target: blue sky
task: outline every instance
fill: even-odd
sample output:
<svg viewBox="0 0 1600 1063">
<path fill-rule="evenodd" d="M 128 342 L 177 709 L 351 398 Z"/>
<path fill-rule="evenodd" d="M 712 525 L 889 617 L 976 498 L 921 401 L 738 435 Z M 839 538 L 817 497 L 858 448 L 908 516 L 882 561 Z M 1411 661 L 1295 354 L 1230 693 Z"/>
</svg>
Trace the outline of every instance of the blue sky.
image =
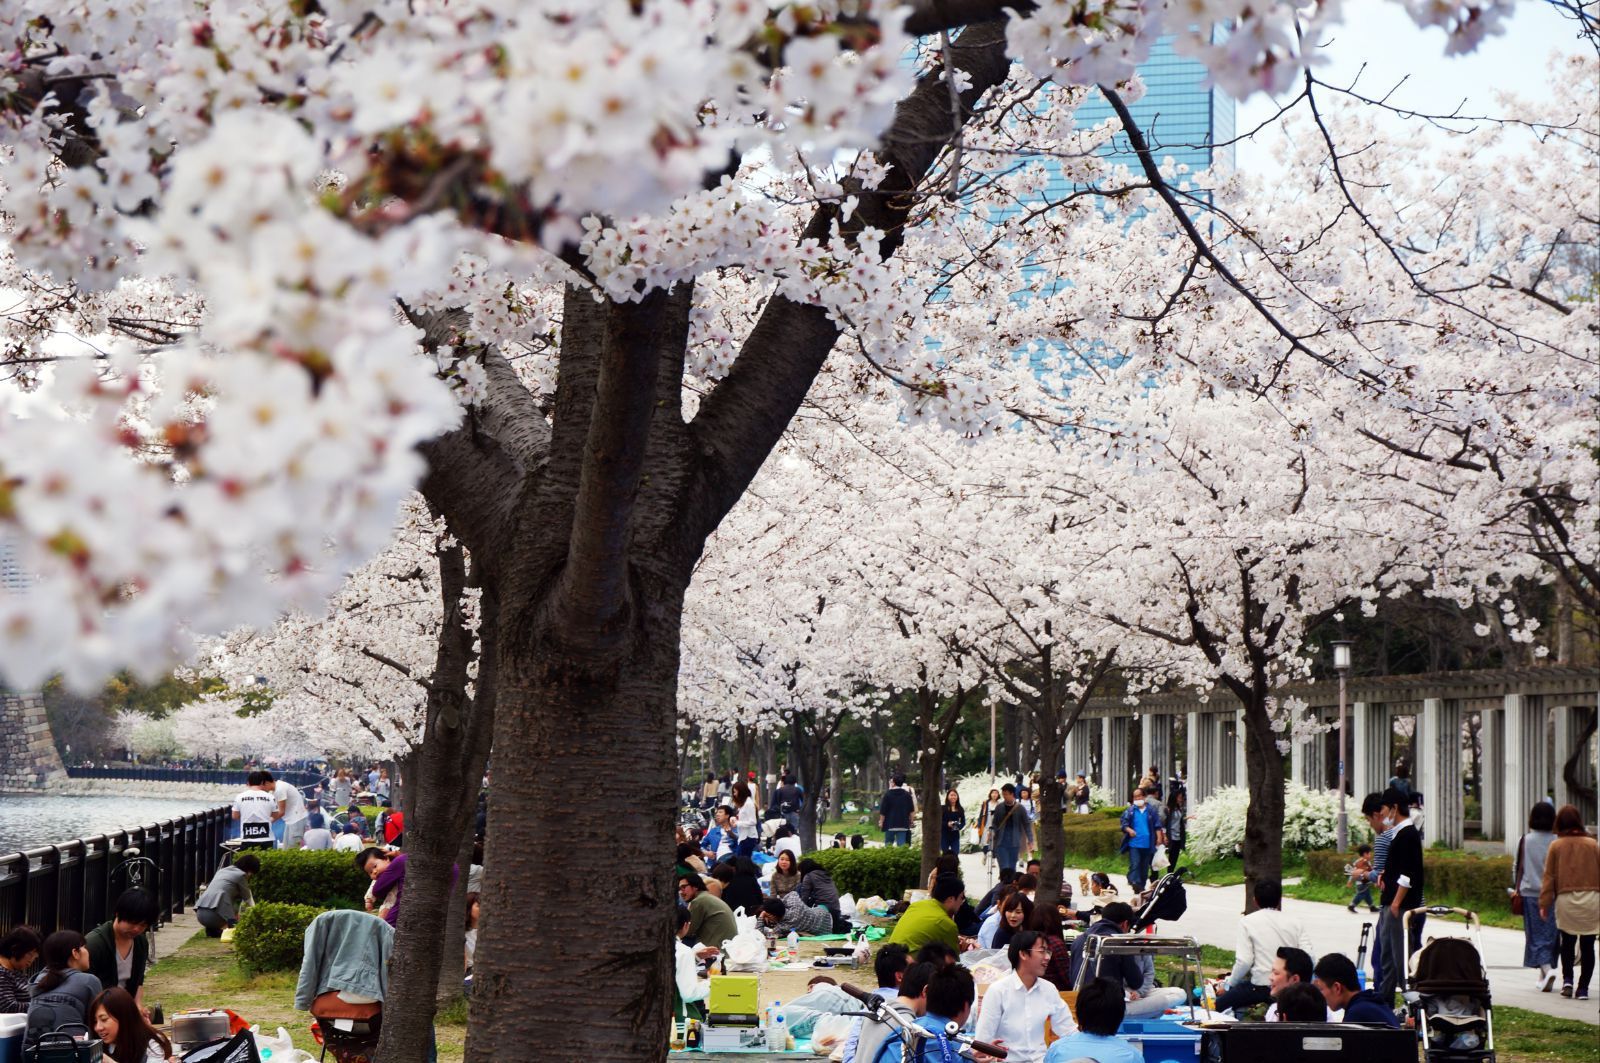
<svg viewBox="0 0 1600 1063">
<path fill-rule="evenodd" d="M 1317 71 L 1320 79 L 1346 86 L 1367 63 L 1356 89 L 1373 98 L 1384 96 L 1401 78 L 1411 75 L 1390 102 L 1430 113 L 1448 113 L 1465 99 L 1464 114 L 1498 114 L 1494 93 L 1507 89 L 1532 98 L 1545 94 L 1546 58 L 1554 51 L 1572 54 L 1588 46 L 1576 38 L 1576 24 L 1540 0 L 1523 0 L 1515 7 L 1504 34 L 1486 39 L 1473 54 L 1455 57 L 1444 56 L 1445 36 L 1441 29 L 1419 29 L 1395 0 L 1348 0 L 1344 23 L 1332 33 L 1326 53 L 1331 60 Z M 1237 127 L 1242 132 L 1255 127 L 1275 113 L 1276 104 L 1263 94 L 1239 105 Z M 1265 144 L 1240 143 L 1237 162 L 1241 170 L 1270 164 Z"/>
</svg>

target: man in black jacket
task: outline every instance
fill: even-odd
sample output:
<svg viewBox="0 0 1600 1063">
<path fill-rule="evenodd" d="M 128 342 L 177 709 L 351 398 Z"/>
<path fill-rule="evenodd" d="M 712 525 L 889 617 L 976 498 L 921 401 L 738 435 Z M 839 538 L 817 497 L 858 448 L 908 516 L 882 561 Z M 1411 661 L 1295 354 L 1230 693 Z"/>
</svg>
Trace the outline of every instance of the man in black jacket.
<svg viewBox="0 0 1600 1063">
<path fill-rule="evenodd" d="M 1084 960 L 1086 945 L 1090 937 L 1127 934 L 1135 917 L 1132 907 L 1124 902 L 1114 902 L 1104 907 L 1101 917 L 1071 944 L 1071 982 L 1074 987 L 1078 984 L 1080 970 Z M 1098 977 L 1111 979 L 1120 984 L 1127 1000 L 1130 991 L 1137 991 L 1143 983 L 1143 972 L 1134 956 L 1108 955 L 1099 961 L 1098 970 L 1089 971 L 1088 980 Z"/>
<path fill-rule="evenodd" d="M 1378 932 L 1381 939 L 1384 958 L 1382 980 L 1377 989 L 1378 998 L 1391 1004 L 1396 987 L 1404 989 L 1406 976 L 1404 913 L 1424 905 L 1424 868 L 1421 836 L 1410 816 L 1409 800 L 1406 794 L 1392 787 L 1383 792 L 1383 818 L 1396 826 L 1384 863 Z M 1414 949 L 1420 938 L 1422 916 L 1411 919 L 1411 941 Z"/>
</svg>

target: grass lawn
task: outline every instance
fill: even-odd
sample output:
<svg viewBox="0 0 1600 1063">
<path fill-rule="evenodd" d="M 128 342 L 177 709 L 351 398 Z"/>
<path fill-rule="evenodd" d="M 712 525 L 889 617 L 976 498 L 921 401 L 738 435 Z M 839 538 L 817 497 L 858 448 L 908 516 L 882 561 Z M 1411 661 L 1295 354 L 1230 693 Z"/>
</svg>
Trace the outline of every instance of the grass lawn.
<svg viewBox="0 0 1600 1063">
<path fill-rule="evenodd" d="M 1219 886 L 1239 885 L 1245 881 L 1242 866 L 1242 860 L 1238 858 L 1226 858 L 1199 865 L 1193 864 L 1187 854 L 1180 854 L 1179 866 L 1190 870 L 1184 881 L 1196 885 Z M 1068 853 L 1066 859 L 1068 867 L 1124 875 L 1127 871 L 1127 858 L 1121 855 L 1095 858 L 1086 858 Z M 1283 873 L 1285 878 L 1302 876 L 1307 872 L 1304 859 L 1292 854 L 1285 857 Z M 1152 871 L 1152 881 L 1162 873 Z"/>
<path fill-rule="evenodd" d="M 197 933 L 174 953 L 150 967 L 145 990 L 146 1002 L 160 1002 L 169 1017 L 180 1010 L 219 1007 L 230 1008 L 250 1022 L 259 1025 L 263 1033 L 275 1035 L 279 1027 L 286 1028 L 296 1047 L 317 1056 L 319 1049 L 310 1033 L 310 1015 L 293 1009 L 293 1000 L 298 971 L 274 972 L 251 976 L 243 972 L 235 960 L 231 944 Z M 466 1008 L 464 1002 L 440 1014 L 436 1024 L 440 1063 L 457 1063 L 463 1058 L 466 1029 Z"/>
<path fill-rule="evenodd" d="M 1283 888 L 1285 896 L 1303 900 L 1324 902 L 1345 905 L 1349 903 L 1352 892 L 1341 885 L 1317 881 L 1304 880 L 1297 884 L 1287 885 Z M 1476 909 L 1482 925 L 1519 930 L 1523 929 L 1522 917 L 1503 910 L 1488 908 Z M 1473 909 L 1473 905 L 1451 896 L 1437 897 L 1429 892 L 1427 899 L 1430 904 L 1442 904 Z"/>
<path fill-rule="evenodd" d="M 860 813 L 850 814 L 843 818 L 831 820 L 819 825 L 818 830 L 824 840 L 824 844 L 830 844 L 833 834 L 842 833 L 848 838 L 855 834 L 861 834 L 867 840 L 881 843 L 884 839 L 883 831 L 877 827 L 877 813 L 864 811 Z M 919 836 L 914 829 L 914 840 Z"/>
</svg>

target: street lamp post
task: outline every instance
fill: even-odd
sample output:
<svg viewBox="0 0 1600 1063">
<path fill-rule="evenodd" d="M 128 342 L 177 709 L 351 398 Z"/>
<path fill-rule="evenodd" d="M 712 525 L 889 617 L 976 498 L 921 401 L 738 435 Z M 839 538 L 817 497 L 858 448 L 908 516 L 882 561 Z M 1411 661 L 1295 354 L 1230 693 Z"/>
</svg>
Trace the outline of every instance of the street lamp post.
<svg viewBox="0 0 1600 1063">
<path fill-rule="evenodd" d="M 1348 821 L 1346 805 L 1346 679 L 1351 663 L 1351 643 L 1347 641 L 1334 641 L 1333 646 L 1333 665 L 1338 674 L 1339 694 L 1338 752 L 1337 759 L 1338 789 L 1337 846 L 1340 853 L 1348 850 Z"/>
</svg>

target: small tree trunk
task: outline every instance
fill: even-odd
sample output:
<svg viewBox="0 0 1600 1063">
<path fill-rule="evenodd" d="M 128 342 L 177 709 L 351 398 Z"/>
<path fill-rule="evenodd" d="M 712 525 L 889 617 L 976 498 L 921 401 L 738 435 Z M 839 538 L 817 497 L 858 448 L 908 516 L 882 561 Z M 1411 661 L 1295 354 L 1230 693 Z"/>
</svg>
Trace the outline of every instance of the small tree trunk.
<svg viewBox="0 0 1600 1063">
<path fill-rule="evenodd" d="M 931 753 L 926 745 L 919 750 L 920 772 L 919 786 L 921 807 L 921 878 L 919 885 L 925 883 L 938 857 L 944 801 L 941 789 L 943 752 L 942 747 L 936 745 Z"/>
<path fill-rule="evenodd" d="M 435 997 L 438 1008 L 449 1006 L 464 995 L 466 904 L 469 871 L 475 843 L 475 833 L 470 823 L 458 846 L 454 862 L 459 871 L 455 887 L 451 892 L 441 936 L 441 962 Z M 461 964 L 453 962 L 456 957 L 460 958 Z"/>
<path fill-rule="evenodd" d="M 1056 770 L 1047 759 L 1036 794 L 1039 819 L 1037 827 L 1041 866 L 1035 901 L 1035 905 L 1054 905 L 1059 898 L 1064 869 L 1065 846 L 1063 821 L 1065 797 L 1065 788 L 1056 776 Z"/>
<path fill-rule="evenodd" d="M 1282 833 L 1285 781 L 1282 758 L 1278 751 L 1266 708 L 1267 684 L 1264 675 L 1260 675 L 1246 692 L 1245 731 L 1247 782 L 1250 799 L 1246 820 L 1243 853 L 1247 913 L 1255 909 L 1253 890 L 1258 881 L 1281 881 L 1283 865 Z"/>
<path fill-rule="evenodd" d="M 839 753 L 835 743 L 830 743 L 828 750 L 828 810 L 831 817 L 835 819 L 840 818 L 843 801 L 843 780 Z"/>
</svg>

